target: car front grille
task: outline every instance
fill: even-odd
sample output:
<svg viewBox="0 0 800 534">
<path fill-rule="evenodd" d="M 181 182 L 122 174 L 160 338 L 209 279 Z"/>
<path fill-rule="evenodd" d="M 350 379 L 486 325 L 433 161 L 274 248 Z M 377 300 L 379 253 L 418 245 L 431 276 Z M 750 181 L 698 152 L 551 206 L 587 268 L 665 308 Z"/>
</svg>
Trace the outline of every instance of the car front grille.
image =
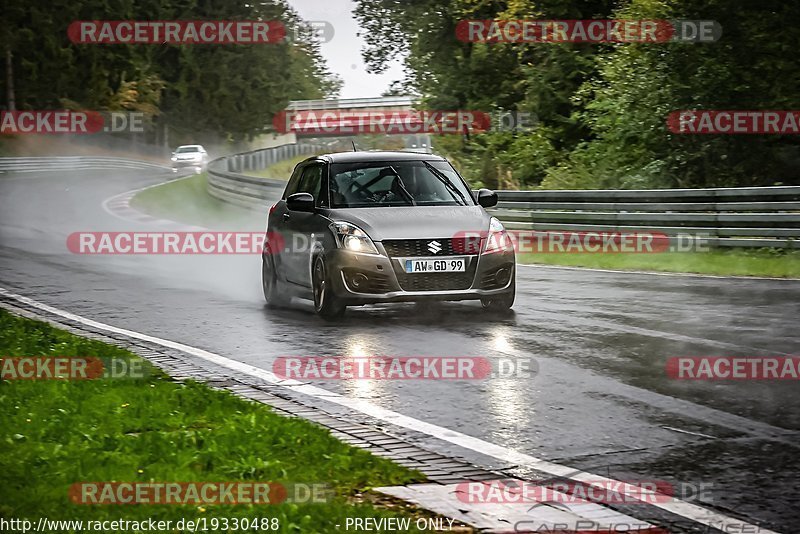
<svg viewBox="0 0 800 534">
<path fill-rule="evenodd" d="M 385 275 L 378 275 L 372 274 L 369 279 L 370 281 L 367 292 L 372 293 L 385 293 L 389 291 L 391 287 L 389 281 L 389 277 Z"/>
<path fill-rule="evenodd" d="M 413 273 L 397 272 L 398 282 L 403 290 L 408 291 L 442 291 L 465 290 L 471 287 L 475 275 L 476 263 L 474 260 L 465 272 L 435 273 Z"/>
<path fill-rule="evenodd" d="M 417 257 L 440 256 L 467 255 L 474 255 L 478 254 L 480 245 L 479 240 L 466 238 L 451 238 L 449 239 L 426 239 L 404 240 L 386 240 L 382 242 L 387 254 L 391 257 Z"/>
<path fill-rule="evenodd" d="M 479 253 L 480 241 L 463 238 L 445 239 L 386 240 L 382 243 L 388 255 L 393 258 L 416 257 L 474 256 Z M 442 291 L 465 290 L 471 287 L 474 279 L 477 262 L 477 258 L 472 258 L 465 272 L 435 273 L 407 273 L 398 265 L 395 270 L 400 287 L 405 291 Z M 433 251 L 429 246 L 436 241 Z"/>
</svg>

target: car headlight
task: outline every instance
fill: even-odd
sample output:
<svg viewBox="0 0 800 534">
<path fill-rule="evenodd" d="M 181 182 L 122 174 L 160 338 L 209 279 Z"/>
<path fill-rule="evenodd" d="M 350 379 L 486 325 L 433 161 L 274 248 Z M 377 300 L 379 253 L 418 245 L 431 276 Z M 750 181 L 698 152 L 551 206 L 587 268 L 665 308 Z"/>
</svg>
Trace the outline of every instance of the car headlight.
<svg viewBox="0 0 800 534">
<path fill-rule="evenodd" d="M 176 161 L 179 159 L 175 156 L 172 156 L 171 159 L 171 161 L 175 162 Z"/>
<path fill-rule="evenodd" d="M 332 222 L 330 227 L 336 238 L 339 247 L 350 251 L 371 254 L 378 254 L 376 247 L 368 235 L 360 228 L 350 223 L 342 221 Z"/>
<path fill-rule="evenodd" d="M 485 248 L 484 249 L 484 254 L 501 252 L 509 248 L 513 248 L 513 244 L 510 237 L 501 222 L 493 216 L 490 221 L 490 225 Z"/>
</svg>

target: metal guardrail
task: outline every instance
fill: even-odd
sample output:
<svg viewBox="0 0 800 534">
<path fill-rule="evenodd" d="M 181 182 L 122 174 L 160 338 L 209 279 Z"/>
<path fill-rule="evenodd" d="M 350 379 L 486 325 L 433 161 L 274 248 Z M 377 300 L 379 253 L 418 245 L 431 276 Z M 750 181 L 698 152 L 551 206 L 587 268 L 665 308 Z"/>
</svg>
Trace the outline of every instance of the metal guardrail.
<svg viewBox="0 0 800 534">
<path fill-rule="evenodd" d="M 503 221 L 507 228 L 518 230 L 589 232 L 650 232 L 676 236 L 692 236 L 713 247 L 765 247 L 800 248 L 800 186 L 734 188 L 641 190 L 566 190 L 498 191 L 499 202 L 497 207 L 488 211 Z M 269 180 L 241 174 L 241 170 L 260 169 L 281 160 L 305 153 L 310 154 L 324 148 L 316 145 L 285 145 L 217 159 L 209 165 L 209 193 L 222 200 L 250 208 L 263 208 L 266 204 L 279 198 L 286 184 L 284 180 Z"/>
<path fill-rule="evenodd" d="M 260 208 L 269 202 L 278 199 L 286 186 L 286 180 L 262 178 L 243 174 L 243 171 L 261 170 L 281 161 L 305 154 L 311 155 L 324 150 L 322 145 L 301 143 L 282 145 L 218 158 L 208 163 L 208 183 L 207 190 L 210 195 L 221 200 L 247 208 Z"/>
<path fill-rule="evenodd" d="M 156 169 L 164 171 L 170 170 L 170 167 L 149 162 L 121 158 L 109 157 L 81 156 L 53 156 L 51 157 L 0 157 L 0 172 L 30 172 L 105 169 Z"/>
<path fill-rule="evenodd" d="M 499 201 L 497 208 L 490 211 L 511 229 L 545 231 L 553 230 L 583 232 L 659 232 L 670 236 L 689 235 L 699 237 L 710 246 L 729 247 L 769 247 L 800 248 L 800 187 L 795 186 L 773 187 L 721 188 L 708 189 L 515 191 L 498 191 Z"/>
</svg>

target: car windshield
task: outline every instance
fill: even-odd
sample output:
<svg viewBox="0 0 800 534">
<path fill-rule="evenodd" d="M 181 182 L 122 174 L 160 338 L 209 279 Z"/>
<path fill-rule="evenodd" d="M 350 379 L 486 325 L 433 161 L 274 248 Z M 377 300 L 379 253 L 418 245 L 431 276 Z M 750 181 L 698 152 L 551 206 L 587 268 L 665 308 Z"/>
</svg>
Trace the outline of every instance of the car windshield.
<svg viewBox="0 0 800 534">
<path fill-rule="evenodd" d="M 330 184 L 331 208 L 350 208 L 395 206 L 475 205 L 474 201 L 470 192 L 453 168 L 445 161 L 387 161 L 338 164 L 331 165 Z"/>
<path fill-rule="evenodd" d="M 183 146 L 177 148 L 176 153 L 187 153 L 200 152 L 201 147 L 197 146 Z"/>
</svg>

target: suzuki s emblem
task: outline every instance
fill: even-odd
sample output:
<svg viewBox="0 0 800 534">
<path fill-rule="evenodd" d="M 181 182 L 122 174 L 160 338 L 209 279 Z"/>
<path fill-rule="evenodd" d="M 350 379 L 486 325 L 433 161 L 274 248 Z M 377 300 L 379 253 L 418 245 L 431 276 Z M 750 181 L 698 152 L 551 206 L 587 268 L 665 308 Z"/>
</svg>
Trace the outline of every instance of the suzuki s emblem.
<svg viewBox="0 0 800 534">
<path fill-rule="evenodd" d="M 434 254 L 438 254 L 442 249 L 442 248 L 441 244 L 437 241 L 431 241 L 428 245 L 427 247 L 430 252 Z"/>
</svg>

